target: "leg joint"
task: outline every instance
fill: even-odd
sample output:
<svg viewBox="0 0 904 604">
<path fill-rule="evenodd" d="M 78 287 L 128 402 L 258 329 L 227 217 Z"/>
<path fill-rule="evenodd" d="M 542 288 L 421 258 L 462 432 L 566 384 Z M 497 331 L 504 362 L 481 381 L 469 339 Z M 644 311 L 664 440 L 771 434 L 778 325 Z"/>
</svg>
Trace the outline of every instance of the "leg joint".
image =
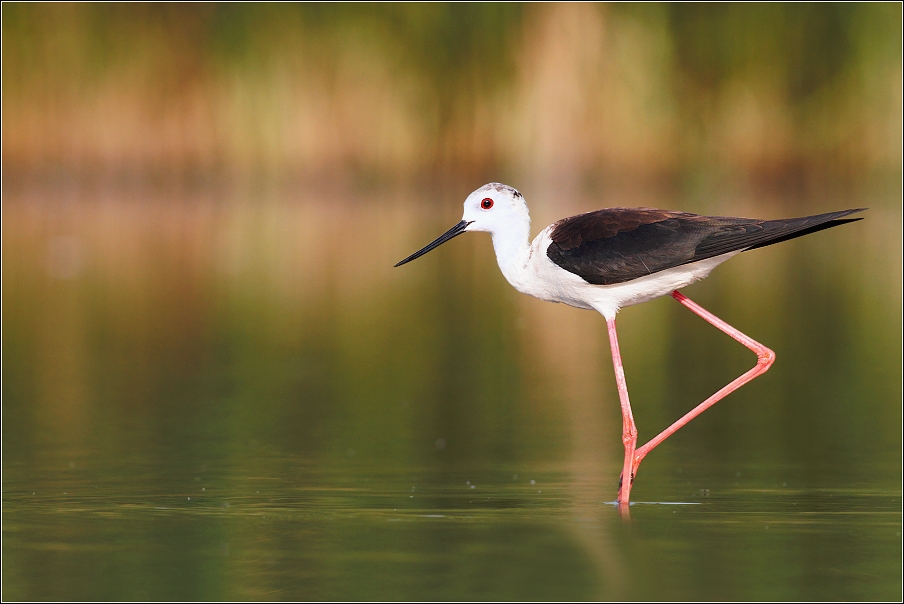
<svg viewBox="0 0 904 604">
<path fill-rule="evenodd" d="M 632 427 L 627 430 L 623 431 L 623 444 L 626 446 L 632 445 L 636 445 L 637 439 L 637 429 Z"/>
<path fill-rule="evenodd" d="M 758 359 L 757 364 L 765 368 L 763 369 L 768 369 L 774 362 L 776 358 L 775 352 L 768 348 L 764 347 L 757 353 Z"/>
</svg>

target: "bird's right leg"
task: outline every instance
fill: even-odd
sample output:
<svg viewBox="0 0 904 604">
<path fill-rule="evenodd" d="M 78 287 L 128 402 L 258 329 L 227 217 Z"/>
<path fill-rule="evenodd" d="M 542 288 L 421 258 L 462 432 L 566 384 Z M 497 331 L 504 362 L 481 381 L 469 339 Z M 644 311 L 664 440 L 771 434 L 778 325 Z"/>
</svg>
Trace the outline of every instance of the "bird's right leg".
<svg viewBox="0 0 904 604">
<path fill-rule="evenodd" d="M 677 301 L 696 314 L 755 353 L 757 357 L 757 362 L 755 366 L 728 384 L 694 408 L 643 446 L 636 449 L 632 470 L 636 474 L 638 466 L 647 454 L 671 435 L 701 413 L 729 394 L 760 375 L 766 372 L 775 360 L 775 352 L 751 338 L 704 309 L 676 290 L 671 294 Z"/>
<path fill-rule="evenodd" d="M 630 404 L 624 371 L 621 359 L 614 319 L 607 319 L 607 324 L 615 376 L 617 384 L 623 417 L 623 441 L 625 449 L 625 455 L 623 469 L 619 484 L 617 500 L 619 505 L 628 505 L 631 487 L 634 479 L 635 465 L 634 461 L 637 438 L 637 431 Z"/>
</svg>

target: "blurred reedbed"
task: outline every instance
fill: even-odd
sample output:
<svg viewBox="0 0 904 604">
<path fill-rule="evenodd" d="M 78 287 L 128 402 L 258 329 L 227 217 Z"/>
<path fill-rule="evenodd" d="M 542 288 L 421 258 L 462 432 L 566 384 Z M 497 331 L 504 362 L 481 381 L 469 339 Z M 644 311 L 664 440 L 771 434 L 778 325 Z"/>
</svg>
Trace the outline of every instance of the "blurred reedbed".
<svg viewBox="0 0 904 604">
<path fill-rule="evenodd" d="M 653 206 L 699 212 L 772 217 L 868 205 L 871 218 L 846 235 L 870 261 L 847 254 L 850 282 L 900 272 L 901 54 L 900 5 L 837 5 L 317 5 L 66 5 L 2 4 L 4 364 L 23 360 L 21 379 L 7 380 L 6 393 L 30 383 L 25 372 L 85 363 L 83 350 L 119 340 L 122 354 L 175 350 L 185 369 L 219 347 L 217 338 L 235 332 L 296 348 L 346 340 L 352 351 L 356 329 L 382 330 L 375 351 L 408 326 L 381 318 L 388 309 L 409 308 L 423 330 L 442 314 L 466 313 L 491 287 L 496 310 L 475 323 L 474 333 L 503 318 L 511 298 L 489 258 L 489 242 L 478 237 L 447 252 L 458 260 L 392 273 L 391 264 L 455 220 L 465 193 L 488 180 L 505 180 L 523 190 L 532 210 L 535 231 L 563 216 L 604 206 Z M 790 278 L 778 262 L 745 276 L 745 283 L 774 286 Z M 580 326 L 565 335 L 543 321 L 550 333 L 533 335 L 556 350 L 585 336 Z M 867 289 L 884 292 L 882 304 L 900 302 L 900 280 L 883 277 Z M 413 348 L 399 358 L 425 362 Z M 359 364 L 371 362 L 362 352 L 349 352 Z M 444 279 L 425 279 L 428 270 L 440 270 Z M 67 397 L 47 397 L 57 405 L 68 406 Z M 40 384 L 76 383 L 50 379 Z"/>
<path fill-rule="evenodd" d="M 901 7 L 893 4 L 837 5 L 353 5 L 3 5 L 3 187 L 62 177 L 182 186 L 224 177 L 309 183 L 342 180 L 367 185 L 426 181 L 442 176 L 480 181 L 501 174 L 518 182 L 551 183 L 574 190 L 659 189 L 704 194 L 722 191 L 713 181 L 728 181 L 734 187 L 797 189 L 862 185 L 898 177 L 901 158 Z"/>
<path fill-rule="evenodd" d="M 268 434 L 288 450 L 331 450 L 356 433 L 357 448 L 415 457 L 407 448 L 448 441 L 447 456 L 489 451 L 549 453 L 541 443 L 567 442 L 575 447 L 574 471 L 591 480 L 607 457 L 597 427 L 613 420 L 597 402 L 611 388 L 598 380 L 604 342 L 581 313 L 516 297 L 498 275 L 486 237 L 463 238 L 430 262 L 394 272 L 392 264 L 458 219 L 466 192 L 488 180 L 506 180 L 522 189 L 531 207 L 535 231 L 563 216 L 604 206 L 649 206 L 766 218 L 868 205 L 870 219 L 833 236 L 841 248 L 820 248 L 820 260 L 776 249 L 767 263 L 740 258 L 701 288 L 749 310 L 768 303 L 770 321 L 794 326 L 801 313 L 787 284 L 845 299 L 851 317 L 832 306 L 813 318 L 823 331 L 856 324 L 868 359 L 891 346 L 876 317 L 894 317 L 900 308 L 900 24 L 891 5 L 720 6 L 546 5 L 221 6 L 217 5 L 3 5 L 3 240 L 5 420 L 19 427 L 9 445 L 105 439 L 118 451 L 135 438 L 165 438 L 192 430 Z M 648 376 L 638 396 L 666 401 L 667 378 L 657 378 L 679 336 L 658 334 L 632 362 Z M 622 318 L 629 331 L 669 330 L 665 307 L 652 305 Z M 138 425 L 170 426 L 158 435 L 136 431 Z"/>
</svg>

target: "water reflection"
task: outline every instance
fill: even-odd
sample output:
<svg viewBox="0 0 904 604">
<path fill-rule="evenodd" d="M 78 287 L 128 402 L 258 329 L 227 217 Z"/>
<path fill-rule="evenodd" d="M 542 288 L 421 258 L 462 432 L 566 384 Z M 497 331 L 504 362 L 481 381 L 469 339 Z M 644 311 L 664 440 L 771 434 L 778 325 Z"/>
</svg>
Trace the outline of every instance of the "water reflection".
<svg viewBox="0 0 904 604">
<path fill-rule="evenodd" d="M 845 599 L 893 599 L 898 589 L 901 494 L 879 489 L 746 488 L 691 495 L 684 505 L 634 504 L 628 526 L 619 519 L 615 506 L 596 501 L 567 473 L 519 468 L 530 480 L 487 467 L 444 479 L 432 478 L 429 468 L 342 469 L 269 456 L 262 462 L 282 465 L 281 472 L 217 479 L 218 467 L 199 468 L 170 464 L 172 475 L 150 482 L 141 476 L 160 467 L 134 459 L 107 462 L 102 472 L 83 457 L 36 481 L 5 480 L 5 543 L 4 596 L 29 593 L 40 599 L 76 592 L 89 599 L 192 596 L 197 598 L 278 599 L 415 599 L 425 593 L 436 599 L 539 599 L 692 598 L 774 599 L 785 593 L 827 595 Z M 58 568 L 54 581 L 43 581 L 36 568 Z"/>
<path fill-rule="evenodd" d="M 856 225 L 740 256 L 695 287 L 692 295 L 777 350 L 778 361 L 767 377 L 730 396 L 650 455 L 634 488 L 637 502 L 699 505 L 634 505 L 625 525 L 612 505 L 620 463 L 620 415 L 600 317 L 516 295 L 497 272 L 488 238 L 462 237 L 404 273 L 391 264 L 449 218 L 424 211 L 413 191 L 366 199 L 290 195 L 250 203 L 214 204 L 204 196 L 136 203 L 111 190 L 61 202 L 35 191 L 5 196 L 3 254 L 4 598 L 303 599 L 607 599 L 786 598 L 895 599 L 900 586 L 900 329 L 900 291 L 889 287 L 888 275 L 899 275 L 899 211 L 877 209 Z M 653 434 L 750 364 L 747 352 L 667 299 L 626 310 L 619 317 L 624 359 L 642 439 Z"/>
</svg>

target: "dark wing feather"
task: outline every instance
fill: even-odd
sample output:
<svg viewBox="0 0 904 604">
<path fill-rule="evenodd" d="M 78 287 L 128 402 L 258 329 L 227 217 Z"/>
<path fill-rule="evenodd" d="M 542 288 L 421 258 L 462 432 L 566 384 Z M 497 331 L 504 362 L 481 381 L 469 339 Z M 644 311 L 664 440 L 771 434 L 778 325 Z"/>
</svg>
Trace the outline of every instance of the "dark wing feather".
<svg viewBox="0 0 904 604">
<path fill-rule="evenodd" d="M 546 254 L 555 264 L 593 284 L 611 285 L 628 281 L 664 270 L 730 252 L 761 247 L 859 219 L 838 219 L 863 209 L 849 210 L 800 218 L 770 221 L 729 217 L 709 217 L 692 214 L 643 208 L 609 208 L 564 219 L 555 224 L 550 235 L 552 241 Z"/>
<path fill-rule="evenodd" d="M 702 259 L 741 249 L 751 249 L 762 247 L 850 222 L 859 220 L 863 218 L 845 219 L 840 218 L 864 209 L 860 208 L 799 218 L 763 221 L 757 221 L 738 230 L 730 229 L 718 230 L 701 242 L 696 251 L 697 256 Z M 733 220 L 727 217 L 722 220 Z"/>
</svg>

